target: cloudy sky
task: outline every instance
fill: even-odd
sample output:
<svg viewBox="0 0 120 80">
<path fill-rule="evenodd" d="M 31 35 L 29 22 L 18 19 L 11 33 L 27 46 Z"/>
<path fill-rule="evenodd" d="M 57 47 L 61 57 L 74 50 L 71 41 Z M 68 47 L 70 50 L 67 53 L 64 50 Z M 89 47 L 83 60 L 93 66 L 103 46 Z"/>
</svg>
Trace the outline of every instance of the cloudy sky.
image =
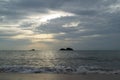
<svg viewBox="0 0 120 80">
<path fill-rule="evenodd" d="M 9 49 L 7 50 L 16 49 L 29 49 L 33 48 L 38 49 L 58 49 L 62 47 L 72 47 L 76 49 L 80 49 L 84 50 L 89 49 L 87 50 L 112 49 L 120 49 L 120 0 L 0 0 L 0 49 L 2 50 Z"/>
</svg>

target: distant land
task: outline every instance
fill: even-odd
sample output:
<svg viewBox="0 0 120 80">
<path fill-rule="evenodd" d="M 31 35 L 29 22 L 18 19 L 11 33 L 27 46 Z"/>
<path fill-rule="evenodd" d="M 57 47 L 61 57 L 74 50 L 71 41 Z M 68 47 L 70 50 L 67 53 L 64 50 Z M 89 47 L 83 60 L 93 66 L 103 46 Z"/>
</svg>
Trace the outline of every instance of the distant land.
<svg viewBox="0 0 120 80">
<path fill-rule="evenodd" d="M 60 51 L 73 51 L 75 49 L 69 48 L 61 48 Z"/>
</svg>

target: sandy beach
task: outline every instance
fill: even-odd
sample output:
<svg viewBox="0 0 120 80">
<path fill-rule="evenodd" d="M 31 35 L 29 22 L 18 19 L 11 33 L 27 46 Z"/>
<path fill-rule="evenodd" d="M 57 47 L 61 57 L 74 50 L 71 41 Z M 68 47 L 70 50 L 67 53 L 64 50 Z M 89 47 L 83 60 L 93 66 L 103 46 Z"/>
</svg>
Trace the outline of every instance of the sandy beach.
<svg viewBox="0 0 120 80">
<path fill-rule="evenodd" d="M 120 80 L 120 75 L 118 74 L 84 74 L 86 75 L 82 74 L 33 74 L 35 73 L 31 74 L 26 74 L 12 73 L 0 73 L 0 80 Z"/>
</svg>

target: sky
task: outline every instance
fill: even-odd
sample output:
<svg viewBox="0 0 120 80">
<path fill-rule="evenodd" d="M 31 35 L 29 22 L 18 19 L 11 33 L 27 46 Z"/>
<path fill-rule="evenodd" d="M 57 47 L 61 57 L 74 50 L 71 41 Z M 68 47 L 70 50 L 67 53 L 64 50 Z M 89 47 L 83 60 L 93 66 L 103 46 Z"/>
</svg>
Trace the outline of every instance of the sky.
<svg viewBox="0 0 120 80">
<path fill-rule="evenodd" d="M 0 0 L 0 50 L 15 50 L 32 49 L 32 48 L 41 50 L 58 49 L 62 47 L 71 47 L 78 50 L 120 50 L 120 0 Z"/>
</svg>

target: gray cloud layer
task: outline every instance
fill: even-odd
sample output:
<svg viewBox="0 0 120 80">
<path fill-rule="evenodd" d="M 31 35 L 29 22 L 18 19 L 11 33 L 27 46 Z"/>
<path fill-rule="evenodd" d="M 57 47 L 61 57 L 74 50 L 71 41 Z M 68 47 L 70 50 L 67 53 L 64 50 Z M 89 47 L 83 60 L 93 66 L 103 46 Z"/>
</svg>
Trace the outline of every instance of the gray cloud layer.
<svg viewBox="0 0 120 80">
<path fill-rule="evenodd" d="M 0 3 L 0 39 L 1 39 L 0 43 L 1 43 L 6 46 L 4 48 L 8 49 L 10 48 L 6 45 L 10 42 L 15 40 L 11 38 L 11 37 L 19 35 L 27 35 L 50 34 L 54 34 L 54 35 L 53 39 L 57 41 L 58 42 L 53 41 L 48 44 L 49 45 L 54 44 L 50 47 L 60 47 L 69 46 L 77 48 L 75 49 L 120 49 L 120 42 L 119 44 L 120 36 L 120 26 L 119 28 L 120 22 L 120 1 L 118 0 L 1 0 Z M 35 16 L 36 16 L 41 18 L 39 14 L 41 14 L 44 16 L 55 13 L 56 15 L 57 11 L 63 15 L 55 18 L 49 19 L 45 22 L 40 22 L 38 18 L 33 19 L 30 17 Z M 17 40 L 15 44 L 13 45 L 19 44 L 19 46 L 23 46 L 18 43 L 21 43 L 25 41 L 26 46 L 32 45 L 33 43 L 29 41 L 30 42 L 26 42 L 26 39 L 20 39 L 22 40 Z M 40 41 L 36 42 L 40 44 L 42 43 L 46 45 L 47 45 L 48 42 Z M 68 15 L 63 16 L 66 13 L 67 15 L 68 13 L 73 14 L 76 16 L 66 16 Z M 53 11 L 55 12 L 50 12 L 48 11 Z M 3 49 L 1 45 L 0 47 L 2 49 Z M 63 12 L 60 12 L 58 11 L 62 11 Z M 66 25 L 66 27 L 63 26 Z M 64 45 L 61 44 L 63 43 Z"/>
</svg>

